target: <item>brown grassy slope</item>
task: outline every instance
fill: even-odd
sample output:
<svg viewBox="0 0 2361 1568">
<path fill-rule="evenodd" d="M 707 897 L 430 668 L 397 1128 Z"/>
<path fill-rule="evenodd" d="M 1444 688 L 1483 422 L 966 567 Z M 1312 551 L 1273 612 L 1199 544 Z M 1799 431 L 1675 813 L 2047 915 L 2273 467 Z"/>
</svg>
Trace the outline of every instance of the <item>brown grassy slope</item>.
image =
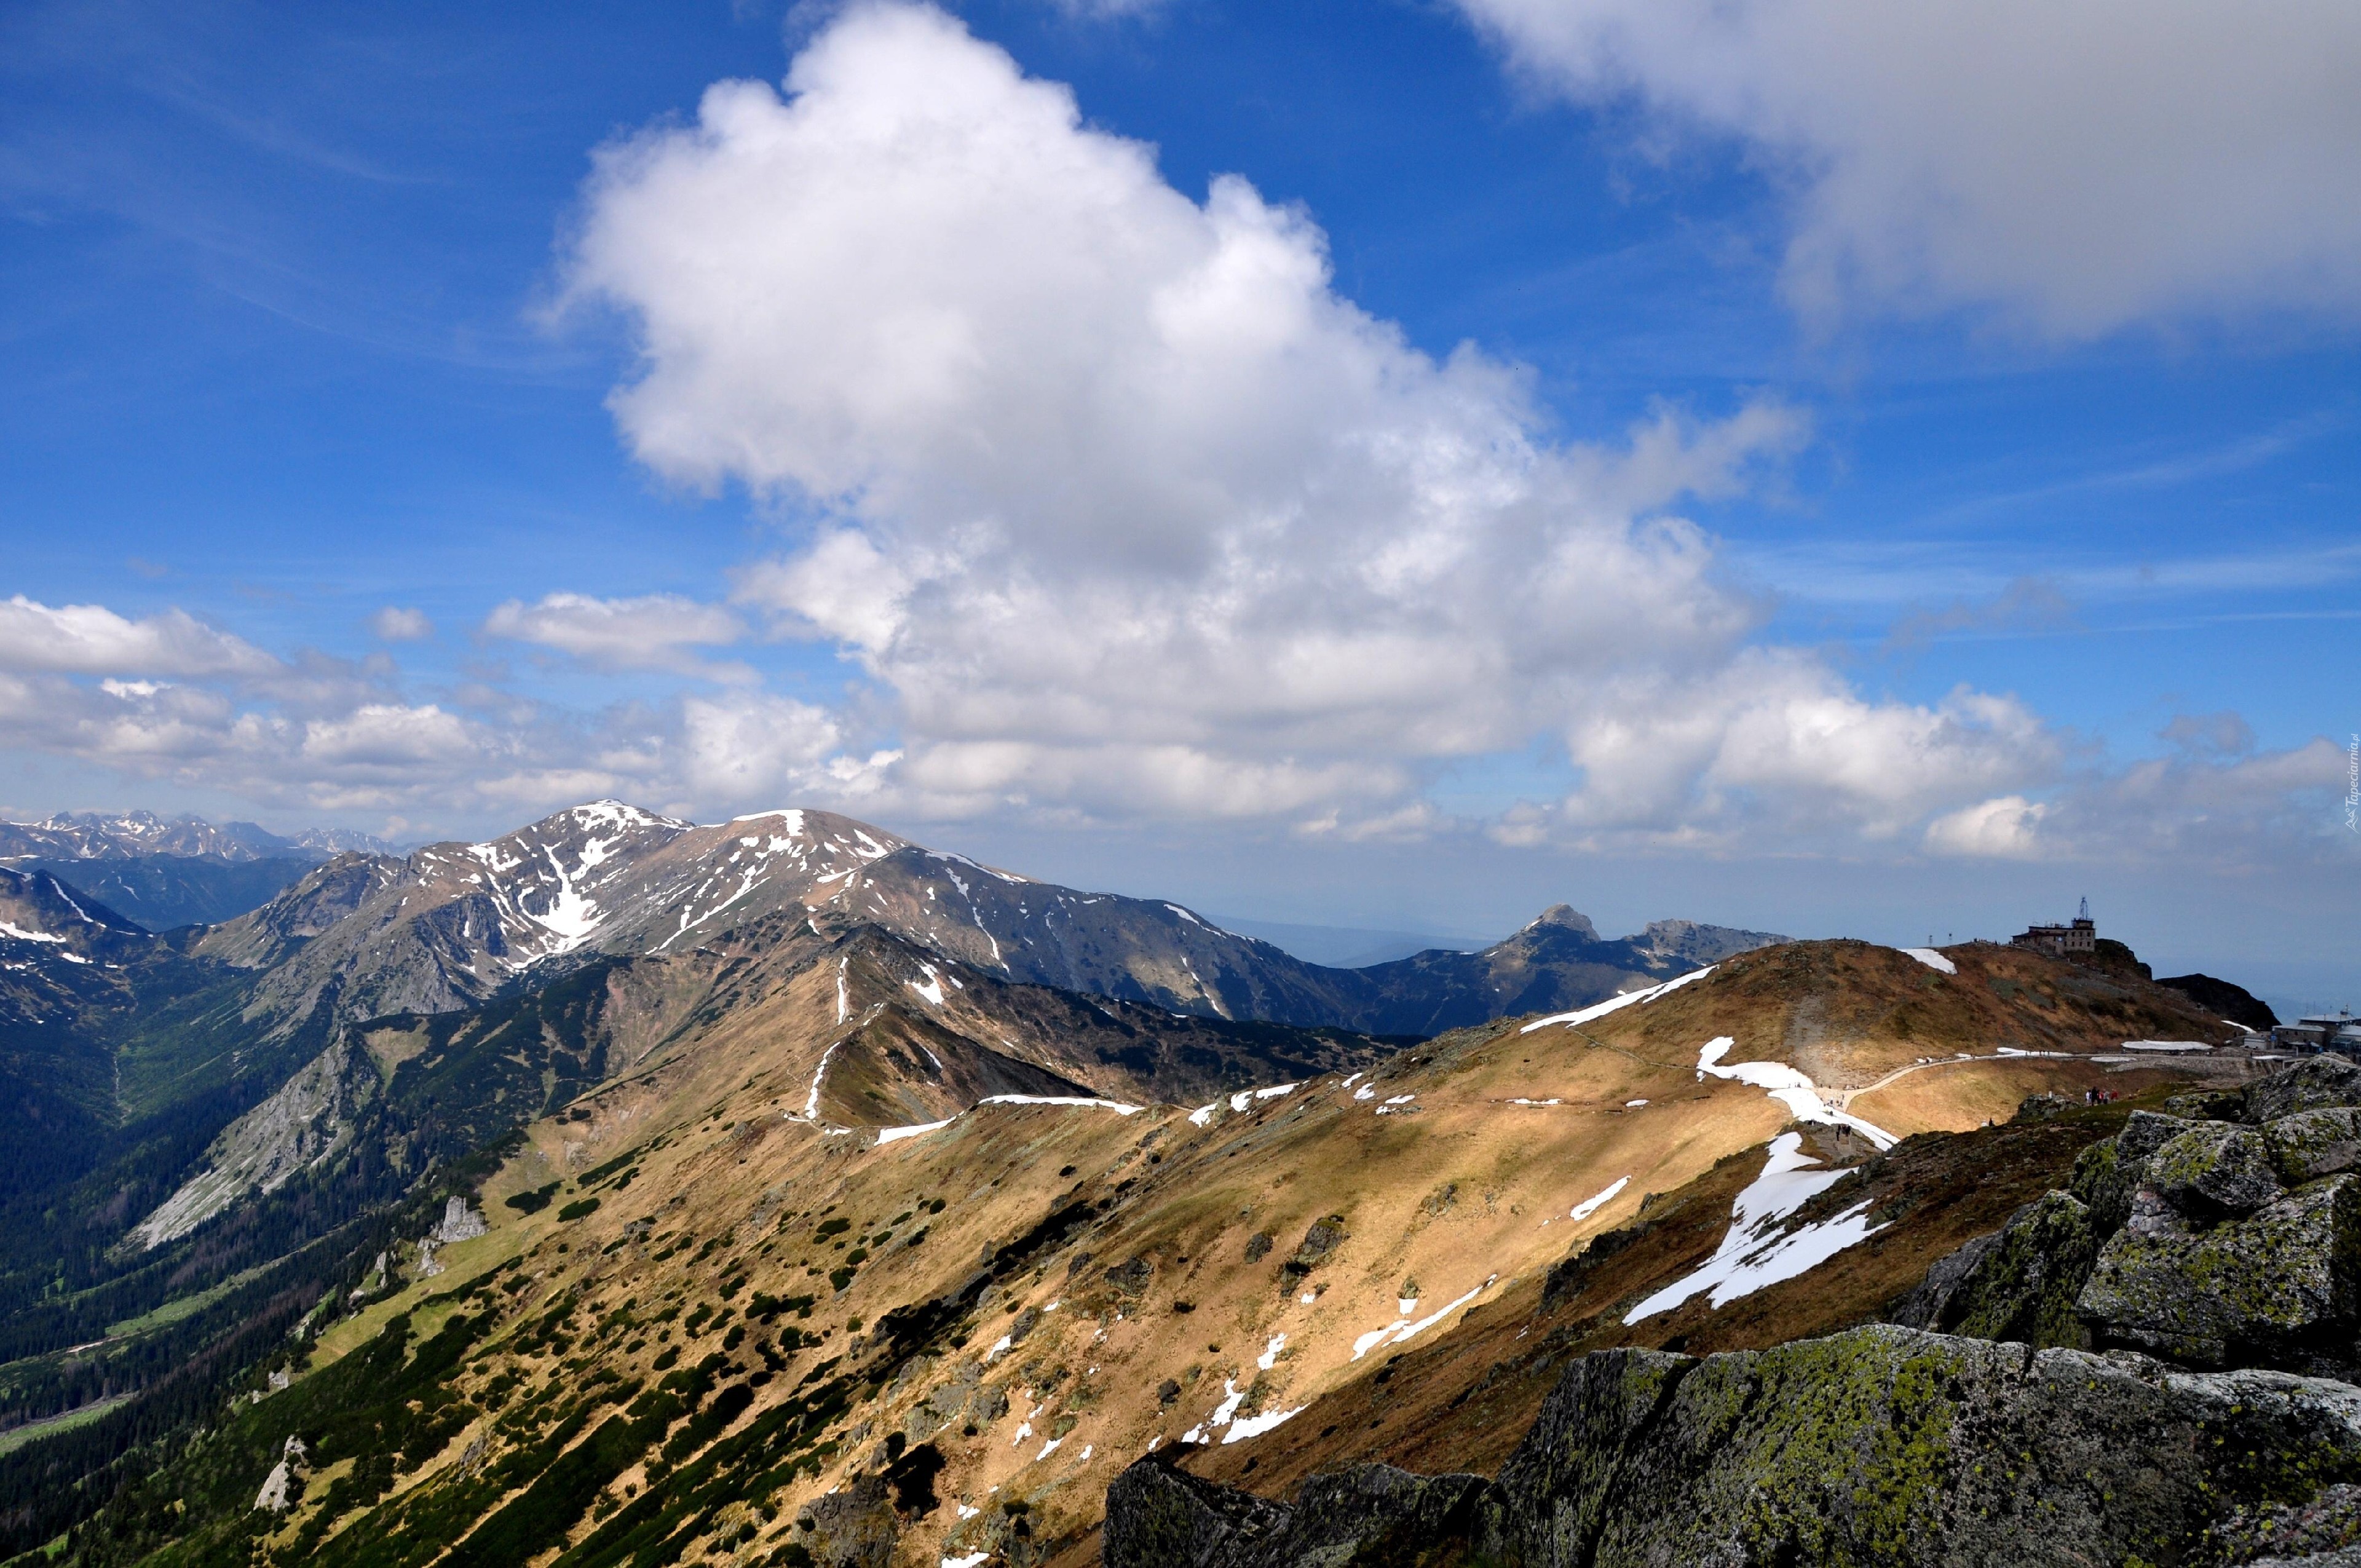
<svg viewBox="0 0 2361 1568">
<path fill-rule="evenodd" d="M 1576 1031 L 1501 1024 L 1442 1036 L 1349 1080 L 1337 1073 L 1192 1121 L 1185 1108 L 982 1107 L 936 1132 L 887 1144 L 796 1119 L 829 1046 L 854 1040 L 821 1080 L 822 1123 L 939 1120 L 967 1089 L 925 1076 L 922 1047 L 991 1050 L 1122 1100 L 1133 1048 L 1185 1067 L 1187 1052 L 1123 1009 L 1030 992 L 1019 1006 L 971 976 L 932 1003 L 915 949 L 814 947 L 794 963 L 752 955 L 722 972 L 703 1005 L 617 1081 L 544 1124 L 487 1191 L 493 1235 L 448 1250 L 453 1283 L 490 1257 L 519 1256 L 517 1305 L 464 1385 L 489 1406 L 564 1392 L 598 1370 L 645 1377 L 665 1350 L 690 1361 L 718 1350 L 730 1318 L 690 1315 L 764 1296 L 816 1298 L 796 1330 L 819 1339 L 757 1395 L 751 1420 L 828 1358 L 875 1386 L 833 1433 L 829 1464 L 774 1498 L 777 1517 L 730 1515 L 766 1552 L 788 1537 L 798 1508 L 851 1479 L 891 1432 L 940 1449 L 939 1508 L 905 1522 L 900 1563 L 1012 1547 L 1006 1502 L 1023 1502 L 1032 1541 L 1086 1543 L 1112 1475 L 1149 1446 L 1204 1424 L 1235 1389 L 1238 1417 L 1307 1408 L 1287 1423 L 1198 1461 L 1263 1485 L 1368 1453 L 1433 1469 L 1490 1461 L 1519 1437 L 1556 1363 L 1618 1332 L 1599 1307 L 1679 1275 L 1719 1243 L 1730 1201 L 1789 1114 L 1758 1089 L 1695 1073 L 1705 1039 L 1737 1036 L 1736 1059 L 1805 1060 L 1822 1083 L 1864 1085 L 1944 1047 L 1987 1056 L 1897 1080 L 2007 1072 L 2047 1086 L 2097 1073 L 2122 1086 L 2182 1069 L 2098 1060 L 2123 1037 L 2169 1031 L 2173 1018 L 2135 988 L 2105 995 L 2048 959 L 1971 953 L 1954 978 L 1863 943 L 1824 943 L 1745 955 L 1702 981 Z M 2065 1134 L 2007 1129 L 1912 1146 L 1879 1176 L 1917 1215 L 1812 1274 L 1710 1314 L 1697 1303 L 1638 1327 L 1699 1350 L 1821 1331 L 1899 1292 L 1928 1261 L 2056 1179 Z M 1546 1269 L 1602 1231 L 1633 1223 L 1646 1198 L 1651 1234 L 1570 1306 L 1536 1316 Z M 386 1531 L 433 1497 L 490 1413 L 365 1525 Z M 1354 1355 L 1360 1337 L 1466 1298 L 1473 1302 L 1402 1346 Z M 565 1299 L 580 1304 L 563 1350 L 517 1332 Z M 630 1183 L 578 1192 L 574 1176 L 636 1150 Z M 1297 1276 L 1285 1271 L 1316 1222 L 1342 1236 Z M 2030 1066 L 1988 1059 L 2000 1042 L 2081 1054 Z M 524 1217 L 502 1200 L 555 1182 L 557 1203 Z M 757 1327 L 729 1354 L 750 1369 L 775 1326 Z M 416 1287 L 338 1334 L 342 1346 L 416 1295 Z M 1620 1194 L 1579 1223 L 1569 1211 L 1621 1179 Z M 594 1214 L 560 1223 L 565 1203 L 596 1196 Z M 1973 1104 L 1926 1111 L 1971 1128 Z M 1007 1250 L 1063 1212 L 1056 1235 Z M 649 1482 L 634 1468 L 609 1494 Z"/>
<path fill-rule="evenodd" d="M 1997 1229 L 2016 1206 L 2064 1183 L 2081 1149 L 2117 1130 L 2136 1102 L 2151 1104 L 2187 1086 L 2186 1075 L 2170 1069 L 2142 1073 L 2147 1084 L 2135 1098 L 2045 1121 L 1914 1137 L 1814 1201 L 1797 1219 L 1821 1217 L 1865 1201 L 1883 1228 L 1808 1273 L 1713 1309 L 1704 1296 L 1629 1325 L 1624 1315 L 1653 1292 L 1694 1272 L 1720 1244 L 1736 1194 L 1763 1169 L 1762 1149 L 1734 1154 L 1681 1190 L 1649 1201 L 1631 1244 L 1598 1266 L 1569 1298 L 1545 1302 L 1543 1277 L 1527 1277 L 1496 1301 L 1471 1310 L 1456 1332 L 1388 1358 L 1250 1447 L 1209 1448 L 1188 1461 L 1191 1470 L 1275 1497 L 1289 1497 L 1309 1474 L 1370 1460 L 1428 1473 L 1494 1470 L 1517 1444 L 1567 1361 L 1593 1350 L 1630 1344 L 1700 1354 L 1765 1347 L 1875 1321 L 1938 1260 L 1971 1238 Z"/>
<path fill-rule="evenodd" d="M 1584 1026 L 1584 1032 L 1613 1045 L 1693 1063 L 1697 1046 L 1718 1035 L 1734 1037 L 1730 1059 L 1787 1061 L 1828 1089 L 1857 1090 L 1919 1059 L 1964 1052 L 1987 1056 L 2001 1048 L 2093 1053 L 2142 1038 L 2217 1040 L 2228 1031 L 2181 994 L 2136 978 L 1990 944 L 1963 944 L 1942 950 L 1959 972 L 1948 976 L 1897 950 L 1857 940 L 1793 943 L 1737 956 L 1717 967 L 1712 976 L 1642 1007 L 1626 1008 Z"/>
</svg>

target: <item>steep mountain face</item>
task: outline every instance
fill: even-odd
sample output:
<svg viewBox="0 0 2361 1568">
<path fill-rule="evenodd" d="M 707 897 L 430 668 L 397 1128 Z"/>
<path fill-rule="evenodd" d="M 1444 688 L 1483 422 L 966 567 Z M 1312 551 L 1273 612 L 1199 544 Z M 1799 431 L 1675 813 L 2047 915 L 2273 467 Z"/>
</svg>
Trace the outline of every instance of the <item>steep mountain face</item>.
<svg viewBox="0 0 2361 1568">
<path fill-rule="evenodd" d="M 544 1112 L 489 1167 L 418 1184 L 390 1241 L 369 1241 L 276 1320 L 258 1357 L 187 1397 L 211 1430 L 203 1443 L 138 1445 L 155 1393 L 0 1463 L 0 1530 L 28 1546 L 84 1518 L 63 1560 L 113 1563 L 170 1545 L 174 1563 L 1079 1563 L 1093 1556 L 1106 1486 L 1145 1451 L 1195 1444 L 1186 1466 L 1251 1485 L 1327 1455 L 1417 1463 L 1436 1442 L 1504 1459 L 1574 1354 L 1611 1346 L 1753 1351 L 1872 1318 L 1943 1255 L 2069 1176 L 2082 1150 L 2125 1127 L 2125 1107 L 2077 1105 L 2096 1087 L 2150 1096 L 2264 1071 L 2246 1054 L 2137 1054 L 2122 1046 L 2198 1016 L 2178 994 L 2003 948 L 1916 955 L 1847 942 L 1752 950 L 1618 1003 L 1458 1031 L 1401 1051 L 1319 1034 L 1257 1039 L 1241 1024 L 1011 984 L 850 916 L 785 909 L 696 948 L 584 960 L 555 984 L 469 1010 L 382 1020 L 353 1035 L 388 1088 L 368 1104 L 320 1092 L 312 1137 L 245 1144 L 287 1161 L 333 1149 L 337 1119 L 511 1107 Z M 158 1251 L 159 1259 L 269 1213 L 373 1146 L 362 1138 Z M 1986 1129 L 1989 1099 L 2048 1092 L 2061 1112 Z M 447 1242 L 442 1216 L 456 1195 L 489 1222 L 486 1234 Z M 1941 1130 L 1871 1157 L 1896 1124 Z M 1757 1451 L 1777 1448 L 1773 1401 Z"/>
<path fill-rule="evenodd" d="M 610 801 L 571 808 L 488 844 L 434 844 L 403 858 L 346 856 L 326 863 L 268 905 L 205 937 L 196 950 L 231 964 L 270 969 L 258 1004 L 287 1028 L 331 995 L 343 1016 L 449 1009 L 484 999 L 533 965 L 582 954 L 662 953 L 696 946 L 782 911 L 871 922 L 1000 978 L 1203 1014 L 1386 1034 L 1429 1034 L 1518 1011 L 1586 1003 L 1775 938 L 1767 934 L 1664 921 L 1635 938 L 1602 940 L 1587 919 L 1561 906 L 1506 942 L 1477 955 L 1435 952 L 1360 971 L 1323 968 L 1223 929 L 1175 904 L 1064 889 L 933 850 L 834 813 L 789 809 L 700 828 Z"/>
<path fill-rule="evenodd" d="M 156 941 L 129 922 L 45 873 L 0 870 L 0 1192 L 34 1191 L 88 1155 L 113 1117 L 113 1035 L 138 1004 L 133 979 L 146 970 Z"/>
<path fill-rule="evenodd" d="M 2243 987 L 2200 972 L 2182 976 L 2159 978 L 2156 983 L 2186 994 L 2194 1003 L 2225 1021 L 2252 1030 L 2268 1031 L 2277 1026 L 2279 1021 L 2271 1007 Z"/>
<path fill-rule="evenodd" d="M 775 915 L 690 951 L 596 959 L 544 987 L 467 1009 L 393 1014 L 343 1032 L 280 1091 L 220 1134 L 200 1168 L 132 1231 L 145 1249 L 189 1234 L 247 1198 L 274 1190 L 294 1169 L 331 1158 L 356 1136 L 352 1106 L 368 1102 L 383 1077 L 389 1114 L 375 1129 L 388 1164 L 403 1166 L 412 1130 L 458 1121 L 478 1143 L 503 1127 L 555 1112 L 617 1075 L 651 1071 L 685 1056 L 768 1061 L 803 1087 L 780 1101 L 785 1113 L 827 1127 L 876 1127 L 932 1123 L 998 1095 L 1097 1099 L 1137 1104 L 1197 1101 L 1228 1089 L 1370 1066 L 1390 1053 L 1389 1043 L 1343 1032 L 1205 1019 L 999 981 L 867 925 Z M 354 1062 L 375 1064 L 366 1084 L 355 1080 Z"/>
<path fill-rule="evenodd" d="M 0 870 L 0 952 L 12 966 L 54 960 L 82 964 L 120 957 L 126 949 L 140 950 L 150 934 L 102 904 L 78 894 L 49 872 Z"/>
</svg>

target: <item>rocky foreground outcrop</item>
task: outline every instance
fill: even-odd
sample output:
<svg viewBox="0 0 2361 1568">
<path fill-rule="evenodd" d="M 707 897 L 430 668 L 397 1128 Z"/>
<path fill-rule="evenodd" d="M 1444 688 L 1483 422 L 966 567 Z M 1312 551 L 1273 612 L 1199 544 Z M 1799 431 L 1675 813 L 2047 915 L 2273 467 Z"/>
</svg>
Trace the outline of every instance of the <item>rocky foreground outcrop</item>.
<svg viewBox="0 0 2361 1568">
<path fill-rule="evenodd" d="M 1106 1568 L 1278 1568 L 1293 1563 L 1617 1568 L 1642 1563 L 2209 1563 L 2240 1540 L 2269 1543 L 2272 1522 L 2332 1486 L 2361 1479 L 2361 1387 L 2279 1372 L 2180 1372 L 2142 1355 L 2093 1355 L 1881 1325 L 1774 1348 L 1695 1358 L 1655 1351 L 1602 1351 L 1573 1365 L 1495 1482 L 1476 1476 L 1415 1476 L 1376 1464 L 1310 1481 L 1292 1508 L 1215 1486 L 1150 1456 L 1107 1486 Z"/>
<path fill-rule="evenodd" d="M 1151 1457 L 1129 1468 L 1110 1488 L 1104 1546 L 1105 1568 L 1279 1568 L 1284 1565 L 1497 1563 L 1524 1568 L 1654 1564 L 1974 1564 L 2224 1562 L 2217 1543 L 2257 1532 L 2274 1507 L 2310 1502 L 2323 1487 L 2361 1479 L 2361 1388 L 2269 1371 L 2186 1374 L 2141 1356 L 2044 1350 L 1881 1325 L 1772 1349 L 1697 1358 L 1634 1349 L 1597 1353 L 1572 1365 L 1499 1477 L 1419 1477 L 1377 1464 L 1312 1480 L 1291 1508 L 1217 1486 Z"/>
<path fill-rule="evenodd" d="M 2231 1094 L 2191 1096 L 2170 1103 L 2174 1115 L 2136 1111 L 2119 1136 L 2089 1148 L 2076 1164 L 2071 1192 L 2054 1192 L 2019 1211 L 2001 1233 L 1975 1242 L 1938 1266 L 1895 1317 L 1916 1326 L 2051 1345 L 2137 1349 L 2191 1368 L 2269 1367 L 2353 1381 L 2361 1378 L 2361 1069 L 2335 1057 L 2317 1057 Z"/>
<path fill-rule="evenodd" d="M 1193 1477 L 1164 1453 L 1130 1466 L 1110 1488 L 1103 1542 L 1106 1568 L 1278 1568 L 1280 1564 L 1601 1568 L 1644 1564 L 2282 1564 L 2361 1568 L 2361 1068 L 2321 1058 L 2230 1094 L 2184 1098 L 2084 1153 L 2069 1192 L 2052 1192 L 1932 1270 L 1893 1322 L 1763 1350 L 1694 1357 L 1633 1349 L 1598 1352 L 1572 1365 L 1498 1476 L 1419 1476 L 1375 1464 L 1315 1478 L 1287 1506 Z"/>
</svg>

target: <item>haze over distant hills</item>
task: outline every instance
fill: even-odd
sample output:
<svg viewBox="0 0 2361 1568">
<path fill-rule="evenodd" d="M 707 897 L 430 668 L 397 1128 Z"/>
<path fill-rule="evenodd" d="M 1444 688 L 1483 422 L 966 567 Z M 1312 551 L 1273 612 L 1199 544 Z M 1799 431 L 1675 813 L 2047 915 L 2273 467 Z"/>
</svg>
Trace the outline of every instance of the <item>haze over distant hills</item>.
<svg viewBox="0 0 2361 1568">
<path fill-rule="evenodd" d="M 191 814 L 167 819 L 143 810 L 120 813 L 64 812 L 30 823 L 0 822 L 0 865 L 26 860 L 123 860 L 164 855 L 239 862 L 271 858 L 315 860 L 346 850 L 389 852 L 393 847 L 377 837 L 346 828 L 311 828 L 285 838 L 246 821 L 216 826 Z"/>
<path fill-rule="evenodd" d="M 344 851 L 388 852 L 392 847 L 373 836 L 347 829 L 316 828 L 281 837 L 247 821 L 215 825 L 188 815 L 167 819 L 143 810 L 122 813 L 60 813 L 33 823 L 0 822 L 0 866 L 51 872 L 151 931 L 227 920 L 263 903 L 320 861 Z"/>
<path fill-rule="evenodd" d="M 1359 968 L 1397 959 L 1433 948 L 1474 952 L 1490 945 L 1494 938 L 1453 932 L 1417 931 L 1265 920 L 1213 914 L 1216 923 L 1240 935 L 1266 941 L 1310 962 L 1338 968 Z"/>
</svg>

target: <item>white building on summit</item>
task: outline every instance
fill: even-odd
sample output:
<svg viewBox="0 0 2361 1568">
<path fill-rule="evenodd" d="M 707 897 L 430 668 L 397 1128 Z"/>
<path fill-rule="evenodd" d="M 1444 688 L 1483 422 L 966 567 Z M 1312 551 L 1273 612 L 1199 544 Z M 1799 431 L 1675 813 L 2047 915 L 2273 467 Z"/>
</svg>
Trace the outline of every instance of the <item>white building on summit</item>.
<svg viewBox="0 0 2361 1568">
<path fill-rule="evenodd" d="M 2081 900 L 2079 916 L 2068 925 L 2034 925 L 2010 939 L 2010 947 L 2065 957 L 2092 953 L 2095 949 L 2095 925 L 2090 915 L 2088 899 Z"/>
</svg>

